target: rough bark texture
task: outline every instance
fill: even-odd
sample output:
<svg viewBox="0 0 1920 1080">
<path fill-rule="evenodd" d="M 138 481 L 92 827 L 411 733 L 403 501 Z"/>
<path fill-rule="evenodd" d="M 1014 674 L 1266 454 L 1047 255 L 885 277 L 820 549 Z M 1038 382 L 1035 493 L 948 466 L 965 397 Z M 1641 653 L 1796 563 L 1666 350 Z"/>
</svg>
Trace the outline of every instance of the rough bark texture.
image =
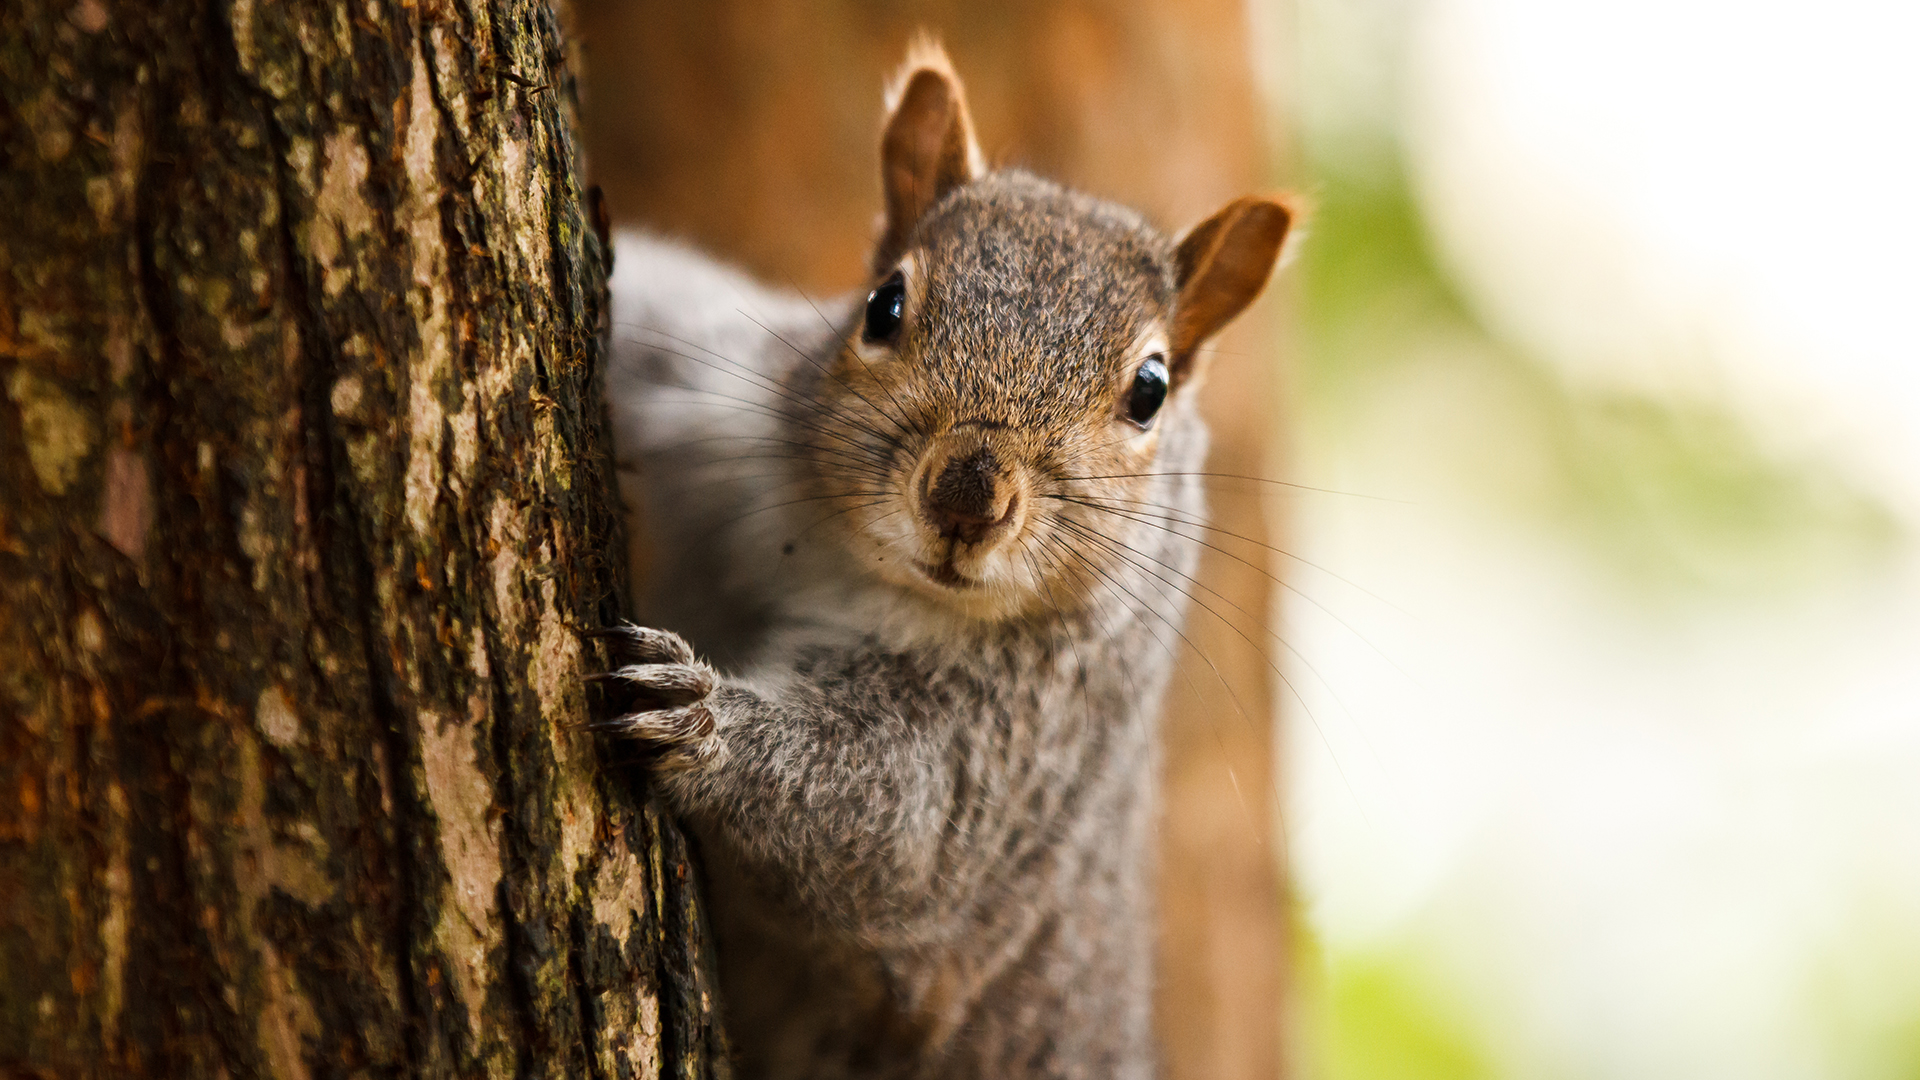
<svg viewBox="0 0 1920 1080">
<path fill-rule="evenodd" d="M 1272 184 L 1265 118 L 1253 68 L 1253 45 L 1244 0 L 939 0 L 881 6 L 862 0 L 711 0 L 694 6 L 669 0 L 576 0 L 593 78 L 588 128 L 611 213 L 688 239 L 779 284 L 793 283 L 818 295 L 862 287 L 881 199 L 878 147 L 882 81 L 898 69 L 913 31 L 926 28 L 943 38 L 962 78 L 989 162 L 1014 163 L 1141 209 L 1169 230 L 1190 226 L 1235 197 Z M 1221 483 L 1211 488 L 1214 524 L 1187 633 L 1195 648 L 1182 654 L 1166 714 L 1167 768 L 1160 879 L 1159 1033 L 1169 1080 L 1269 1080 L 1286 1070 L 1281 1048 L 1285 956 L 1272 719 L 1281 647 L 1266 633 L 1279 574 L 1263 546 L 1281 531 L 1256 483 Z M 1228 474 L 1275 476 L 1282 424 L 1272 319 L 1258 307 L 1216 342 L 1203 400 L 1215 437 L 1210 468 Z"/>
<path fill-rule="evenodd" d="M 707 1076 L 719 1053 L 684 845 L 584 729 L 582 674 L 595 660 L 576 632 L 618 615 L 621 564 L 598 386 L 605 253 L 584 213 L 568 67 L 556 13 L 541 0 L 139 3 L 128 0 L 19 0 L 0 9 L 0 817 L 0 1074 L 27 1076 Z"/>
</svg>

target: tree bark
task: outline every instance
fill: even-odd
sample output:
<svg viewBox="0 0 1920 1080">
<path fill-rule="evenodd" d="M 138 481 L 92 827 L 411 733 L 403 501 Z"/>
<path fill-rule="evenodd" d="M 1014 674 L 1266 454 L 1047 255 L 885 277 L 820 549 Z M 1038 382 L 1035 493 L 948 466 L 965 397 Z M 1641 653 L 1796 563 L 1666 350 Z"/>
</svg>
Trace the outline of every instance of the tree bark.
<svg viewBox="0 0 1920 1080">
<path fill-rule="evenodd" d="M 606 252 L 584 208 L 570 72 L 557 13 L 542 0 L 353 0 L 349 2 L 19 0 L 0 9 L 0 698 L 0 1076 L 705 1076 L 724 1068 L 685 845 L 586 729 L 582 674 L 597 662 L 578 634 L 623 609 L 622 553 L 599 384 Z"/>
</svg>

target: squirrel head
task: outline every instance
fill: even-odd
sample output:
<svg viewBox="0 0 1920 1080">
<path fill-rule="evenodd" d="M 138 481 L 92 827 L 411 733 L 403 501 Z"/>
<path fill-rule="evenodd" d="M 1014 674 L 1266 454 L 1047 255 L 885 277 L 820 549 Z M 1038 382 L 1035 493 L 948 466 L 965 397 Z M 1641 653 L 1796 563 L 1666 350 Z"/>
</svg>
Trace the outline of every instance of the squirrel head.
<svg viewBox="0 0 1920 1080">
<path fill-rule="evenodd" d="M 1118 567 L 1143 515 L 1152 515 L 1156 476 L 1198 468 L 1206 437 L 1193 398 L 1207 363 L 1201 346 L 1254 300 L 1272 272 L 1293 217 L 1285 201 L 1259 196 L 1237 200 L 1174 240 L 1157 231 L 1136 213 L 1014 169 L 987 170 L 978 149 L 960 82 L 937 45 L 918 43 L 891 93 L 882 142 L 885 217 L 873 258 L 874 289 L 817 386 L 818 406 L 805 442 L 853 553 L 884 579 L 932 596 L 978 618 L 1004 619 L 1078 606 Z"/>
</svg>

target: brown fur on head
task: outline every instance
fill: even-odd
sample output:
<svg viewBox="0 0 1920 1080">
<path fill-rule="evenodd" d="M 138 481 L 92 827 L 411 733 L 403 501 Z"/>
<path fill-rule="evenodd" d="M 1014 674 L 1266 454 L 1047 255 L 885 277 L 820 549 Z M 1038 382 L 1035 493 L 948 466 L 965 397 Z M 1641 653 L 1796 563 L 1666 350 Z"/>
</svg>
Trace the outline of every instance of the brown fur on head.
<svg viewBox="0 0 1920 1080">
<path fill-rule="evenodd" d="M 1016 170 L 985 170 L 959 82 L 937 46 L 921 42 L 893 90 L 881 148 L 886 217 L 875 252 L 876 290 L 817 391 L 823 405 L 808 441 L 825 494 L 835 499 L 853 551 L 883 577 L 986 619 L 1077 607 L 1123 557 L 1119 550 L 1161 500 L 1158 476 L 1201 468 L 1205 436 L 1192 399 L 1203 366 L 1200 346 L 1254 300 L 1273 269 L 1292 217 L 1284 202 L 1259 196 L 1238 200 L 1175 242 L 1132 212 Z M 1141 421 L 1156 376 L 1166 388 L 1164 404 Z"/>
</svg>

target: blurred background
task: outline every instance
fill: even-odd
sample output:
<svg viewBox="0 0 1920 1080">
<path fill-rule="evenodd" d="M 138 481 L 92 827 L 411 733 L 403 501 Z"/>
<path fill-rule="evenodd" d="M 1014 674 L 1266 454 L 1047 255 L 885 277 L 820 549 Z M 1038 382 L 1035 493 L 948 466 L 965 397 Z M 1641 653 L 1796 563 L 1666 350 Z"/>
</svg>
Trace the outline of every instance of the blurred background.
<svg viewBox="0 0 1920 1080">
<path fill-rule="evenodd" d="M 1271 16 L 1290 25 L 1300 175 L 1320 206 L 1301 264 L 1292 479 L 1355 494 L 1291 498 L 1292 550 L 1321 568 L 1291 565 L 1283 617 L 1295 659 L 1285 749 L 1288 825 L 1311 1004 L 1301 1016 L 1307 1075 L 1346 1078 L 1920 1078 L 1920 269 L 1919 6 L 1851 0 L 1816 5 L 1687 0 L 1300 0 Z"/>
<path fill-rule="evenodd" d="M 987 153 L 1134 204 L 1176 229 L 1244 190 L 1277 185 L 1306 193 L 1315 212 L 1275 296 L 1221 351 L 1207 389 L 1222 471 L 1305 484 L 1216 483 L 1220 552 L 1210 553 L 1196 642 L 1171 708 L 1161 1024 L 1171 1078 L 1920 1079 L 1920 252 L 1920 4 L 1839 0 L 1815 6 L 1705 0 L 1334 0 L 668 4 L 646 0 L 584 0 L 576 10 L 586 48 L 592 164 L 617 219 L 652 224 L 817 295 L 859 287 L 877 199 L 878 87 L 920 25 L 944 36 L 969 87 Z"/>
</svg>

